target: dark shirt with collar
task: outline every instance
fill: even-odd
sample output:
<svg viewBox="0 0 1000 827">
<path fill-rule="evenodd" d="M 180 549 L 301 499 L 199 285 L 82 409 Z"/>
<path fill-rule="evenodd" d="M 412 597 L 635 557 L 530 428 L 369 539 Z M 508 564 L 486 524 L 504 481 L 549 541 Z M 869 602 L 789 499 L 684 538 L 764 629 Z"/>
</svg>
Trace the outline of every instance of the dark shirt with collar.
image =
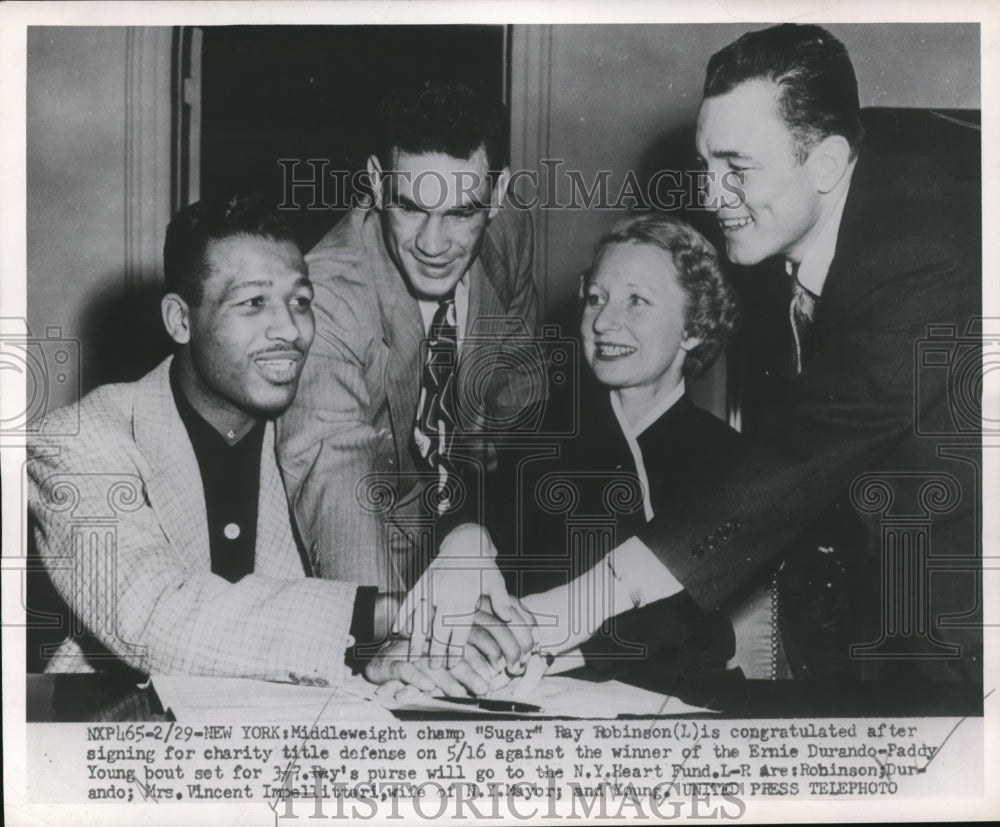
<svg viewBox="0 0 1000 827">
<path fill-rule="evenodd" d="M 254 570 L 260 478 L 260 460 L 266 422 L 262 418 L 233 446 L 211 425 L 195 411 L 180 389 L 175 360 L 170 373 L 171 387 L 177 408 L 191 441 L 201 474 L 208 522 L 212 572 L 234 583 Z"/>
<path fill-rule="evenodd" d="M 180 388 L 176 360 L 170 369 L 170 383 L 177 410 L 185 426 L 200 469 L 207 514 L 212 572 L 234 583 L 254 571 L 260 478 L 260 463 L 266 420 L 259 419 L 249 432 L 232 445 L 192 407 Z M 374 612 L 378 589 L 374 587 L 359 587 L 356 595 L 350 631 L 358 647 L 369 649 L 376 644 L 374 630 Z M 356 670 L 363 665 L 362 659 L 355 656 L 351 659 Z"/>
</svg>

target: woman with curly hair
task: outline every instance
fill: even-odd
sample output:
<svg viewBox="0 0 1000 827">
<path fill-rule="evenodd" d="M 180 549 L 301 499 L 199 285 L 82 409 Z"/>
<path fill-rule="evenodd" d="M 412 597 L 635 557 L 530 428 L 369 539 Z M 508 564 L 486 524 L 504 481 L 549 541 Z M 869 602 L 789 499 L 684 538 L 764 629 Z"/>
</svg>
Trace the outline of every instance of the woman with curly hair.
<svg viewBox="0 0 1000 827">
<path fill-rule="evenodd" d="M 560 448 L 560 457 L 537 463 L 521 482 L 519 593 L 533 593 L 521 601 L 537 618 L 536 637 L 551 654 L 579 645 L 590 666 L 616 674 L 655 658 L 661 675 L 666 662 L 679 677 L 724 669 L 735 648 L 732 627 L 726 613 L 703 614 L 685 593 L 649 604 L 613 602 L 614 582 L 622 575 L 607 565 L 605 555 L 691 484 L 720 475 L 741 451 L 741 438 L 727 424 L 691 403 L 684 380 L 702 376 L 715 362 L 733 334 L 739 316 L 734 294 L 722 275 L 714 247 L 690 225 L 664 214 L 640 214 L 620 221 L 598 243 L 581 285 L 583 354 L 595 381 L 585 381 L 575 405 L 579 412 L 577 433 Z M 556 630 L 542 620 L 553 600 L 575 602 L 576 628 Z"/>
</svg>

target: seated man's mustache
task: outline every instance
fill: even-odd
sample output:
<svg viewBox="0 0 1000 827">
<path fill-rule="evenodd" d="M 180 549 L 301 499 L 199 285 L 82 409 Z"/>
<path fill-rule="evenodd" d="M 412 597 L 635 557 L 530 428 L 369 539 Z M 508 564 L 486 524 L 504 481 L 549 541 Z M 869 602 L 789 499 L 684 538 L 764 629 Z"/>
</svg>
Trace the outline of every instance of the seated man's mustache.
<svg viewBox="0 0 1000 827">
<path fill-rule="evenodd" d="M 277 345 L 256 351 L 252 354 L 254 358 L 274 353 L 284 355 L 296 354 L 303 358 L 307 355 L 304 348 L 297 343 L 289 343 L 285 345 Z"/>
</svg>

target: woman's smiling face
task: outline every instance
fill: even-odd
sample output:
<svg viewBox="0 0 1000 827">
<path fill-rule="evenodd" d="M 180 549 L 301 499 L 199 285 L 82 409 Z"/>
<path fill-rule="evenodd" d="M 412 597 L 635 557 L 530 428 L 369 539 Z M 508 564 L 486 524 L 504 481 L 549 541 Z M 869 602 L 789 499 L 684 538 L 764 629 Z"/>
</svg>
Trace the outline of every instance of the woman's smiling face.
<svg viewBox="0 0 1000 827">
<path fill-rule="evenodd" d="M 692 345 L 684 330 L 687 298 L 677 279 L 677 272 L 670 254 L 655 245 L 631 241 L 610 244 L 601 254 L 585 287 L 583 315 L 581 329 L 585 358 L 601 383 L 615 389 L 645 388 L 655 394 L 673 388 L 680 380 L 687 347 Z"/>
</svg>

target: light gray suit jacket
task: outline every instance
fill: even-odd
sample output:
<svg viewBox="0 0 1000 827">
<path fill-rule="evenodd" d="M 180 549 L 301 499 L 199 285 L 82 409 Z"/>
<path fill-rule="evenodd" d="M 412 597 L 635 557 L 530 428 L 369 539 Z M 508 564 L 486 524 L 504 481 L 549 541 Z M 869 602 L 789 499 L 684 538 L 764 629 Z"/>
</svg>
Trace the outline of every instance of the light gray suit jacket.
<svg viewBox="0 0 1000 827">
<path fill-rule="evenodd" d="M 295 681 L 302 677 L 336 682 L 348 675 L 344 664 L 356 585 L 307 577 L 292 535 L 289 515 L 275 460 L 273 426 L 267 426 L 261 460 L 255 571 L 234 584 L 212 573 L 205 501 L 197 460 L 170 390 L 168 358 L 140 381 L 99 387 L 78 403 L 50 414 L 28 446 L 29 509 L 35 520 L 37 546 L 56 588 L 88 632 L 65 641 L 49 670 L 86 671 L 102 658 L 117 657 L 143 672 L 165 674 L 207 674 Z M 82 651 L 79 643 L 95 644 L 94 637 L 108 652 Z"/>
<path fill-rule="evenodd" d="M 400 565 L 413 566 L 413 559 L 396 559 L 393 548 L 412 556 L 411 534 L 433 522 L 433 510 L 422 496 L 433 474 L 418 469 L 410 445 L 422 371 L 423 322 L 418 304 L 386 252 L 378 212 L 359 208 L 346 215 L 306 257 L 315 287 L 316 338 L 295 401 L 278 425 L 279 461 L 298 527 L 318 575 L 396 590 L 404 586 Z M 489 225 L 480 255 L 468 272 L 470 289 L 467 329 L 458 365 L 457 406 L 466 433 L 486 430 L 496 436 L 497 424 L 512 421 L 544 395 L 544 374 L 533 338 L 537 328 L 538 300 L 531 272 L 532 253 L 530 217 L 507 205 Z M 418 571 L 434 550 L 424 543 L 425 560 L 415 562 Z"/>
</svg>

